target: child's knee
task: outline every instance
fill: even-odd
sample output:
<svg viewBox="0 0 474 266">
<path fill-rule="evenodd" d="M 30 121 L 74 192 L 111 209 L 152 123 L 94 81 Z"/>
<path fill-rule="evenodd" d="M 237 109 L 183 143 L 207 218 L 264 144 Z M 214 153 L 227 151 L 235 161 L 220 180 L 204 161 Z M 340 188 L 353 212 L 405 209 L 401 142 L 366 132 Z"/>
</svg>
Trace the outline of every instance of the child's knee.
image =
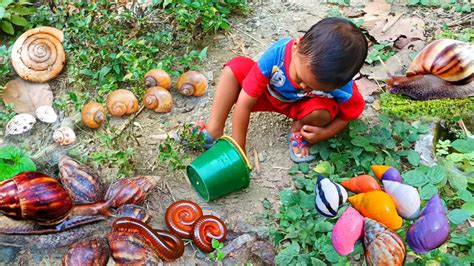
<svg viewBox="0 0 474 266">
<path fill-rule="evenodd" d="M 319 110 L 315 110 L 313 111 L 302 119 L 303 124 L 306 124 L 314 126 L 320 126 L 318 127 L 324 126 L 330 123 L 331 121 L 331 116 L 329 111 L 327 110 L 321 109 Z"/>
</svg>

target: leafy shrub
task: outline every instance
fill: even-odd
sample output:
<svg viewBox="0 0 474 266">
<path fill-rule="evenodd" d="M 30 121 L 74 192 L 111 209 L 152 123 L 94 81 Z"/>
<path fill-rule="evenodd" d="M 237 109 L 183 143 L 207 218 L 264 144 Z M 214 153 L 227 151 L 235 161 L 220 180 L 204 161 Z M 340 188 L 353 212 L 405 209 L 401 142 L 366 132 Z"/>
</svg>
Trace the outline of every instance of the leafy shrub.
<svg viewBox="0 0 474 266">
<path fill-rule="evenodd" d="M 36 171 L 36 166 L 35 164 L 24 151 L 14 146 L 5 146 L 0 148 L 0 181 L 11 178 L 12 177 L 19 173 L 27 171 Z"/>
<path fill-rule="evenodd" d="M 6 33 L 12 35 L 16 32 L 14 26 L 22 29 L 26 29 L 31 25 L 25 17 L 34 13 L 34 8 L 30 7 L 33 4 L 27 0 L 19 0 L 16 4 L 14 0 L 0 0 L 0 18 L 1 30 Z"/>
</svg>

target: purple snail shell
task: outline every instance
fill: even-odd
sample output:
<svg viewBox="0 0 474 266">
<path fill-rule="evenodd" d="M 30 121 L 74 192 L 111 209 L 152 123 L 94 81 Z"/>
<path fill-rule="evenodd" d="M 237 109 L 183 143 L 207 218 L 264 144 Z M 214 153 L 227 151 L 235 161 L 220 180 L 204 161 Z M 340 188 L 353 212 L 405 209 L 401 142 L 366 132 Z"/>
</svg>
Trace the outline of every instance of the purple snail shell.
<svg viewBox="0 0 474 266">
<path fill-rule="evenodd" d="M 438 194 L 436 194 L 430 199 L 425 207 L 420 214 L 419 218 L 412 224 L 407 233 L 406 238 L 408 244 L 416 253 L 426 253 L 440 246 L 447 241 L 449 234 L 449 223 L 444 209 L 442 205 L 441 200 Z"/>
<path fill-rule="evenodd" d="M 365 256 L 367 265 L 403 265 L 405 254 L 405 247 L 400 236 L 390 229 L 372 219 L 365 218 L 364 231 L 364 238 Z"/>
</svg>

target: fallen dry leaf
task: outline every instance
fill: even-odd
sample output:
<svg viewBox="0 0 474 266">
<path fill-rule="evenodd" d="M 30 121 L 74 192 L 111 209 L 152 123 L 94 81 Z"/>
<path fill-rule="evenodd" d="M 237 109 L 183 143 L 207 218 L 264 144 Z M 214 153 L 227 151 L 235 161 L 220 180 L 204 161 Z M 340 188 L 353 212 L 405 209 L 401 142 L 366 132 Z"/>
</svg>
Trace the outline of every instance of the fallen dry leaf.
<svg viewBox="0 0 474 266">
<path fill-rule="evenodd" d="M 48 83 L 34 83 L 23 80 L 18 78 L 14 80 L 9 81 L 5 86 L 3 94 L 3 100 L 5 104 L 14 104 L 14 111 L 17 113 L 26 113 L 34 115 L 37 108 L 44 105 L 52 105 L 54 97 L 52 92 Z"/>
<path fill-rule="evenodd" d="M 374 82 L 364 77 L 354 81 L 356 83 L 360 93 L 364 96 L 369 96 L 376 92 L 380 90 L 380 87 Z"/>
<path fill-rule="evenodd" d="M 376 39 L 378 43 L 385 42 L 393 42 L 398 39 L 402 35 L 409 39 L 415 40 L 425 40 L 424 31 L 425 26 L 425 22 L 419 18 L 413 17 L 402 17 L 397 20 L 397 16 L 391 16 L 385 20 L 382 20 L 377 23 L 376 27 L 368 31 L 370 35 Z M 386 25 L 390 24 L 394 24 L 387 29 Z M 395 23 L 392 22 L 396 19 Z"/>
<path fill-rule="evenodd" d="M 388 15 L 389 15 L 391 8 L 391 4 L 388 3 L 384 0 L 376 0 L 372 2 L 370 2 L 365 4 L 365 6 L 364 10 L 365 14 L 363 18 L 364 22 L 363 27 L 369 31 L 373 29 L 380 21 L 385 20 Z"/>
<path fill-rule="evenodd" d="M 379 99 L 375 99 L 373 103 L 372 104 L 373 109 L 377 111 L 381 110 L 381 101 Z"/>
</svg>

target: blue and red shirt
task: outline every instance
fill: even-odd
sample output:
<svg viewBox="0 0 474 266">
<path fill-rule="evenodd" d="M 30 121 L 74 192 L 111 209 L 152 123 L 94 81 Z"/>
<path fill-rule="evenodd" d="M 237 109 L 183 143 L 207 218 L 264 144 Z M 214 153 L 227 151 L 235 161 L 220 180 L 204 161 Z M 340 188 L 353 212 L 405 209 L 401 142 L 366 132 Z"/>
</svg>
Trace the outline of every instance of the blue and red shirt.
<svg viewBox="0 0 474 266">
<path fill-rule="evenodd" d="M 260 97 L 267 89 L 271 96 L 282 102 L 293 102 L 312 97 L 324 97 L 334 99 L 338 105 L 339 109 L 338 117 L 343 120 L 353 120 L 359 117 L 365 108 L 365 103 L 354 81 L 350 81 L 343 86 L 334 90 L 325 92 L 316 90 L 308 92 L 298 88 L 298 86 L 291 78 L 289 74 L 289 68 L 292 55 L 291 48 L 293 44 L 293 39 L 289 38 L 285 38 L 274 43 L 261 57 L 245 78 L 242 85 L 243 88 L 247 94 L 253 97 Z"/>
</svg>

